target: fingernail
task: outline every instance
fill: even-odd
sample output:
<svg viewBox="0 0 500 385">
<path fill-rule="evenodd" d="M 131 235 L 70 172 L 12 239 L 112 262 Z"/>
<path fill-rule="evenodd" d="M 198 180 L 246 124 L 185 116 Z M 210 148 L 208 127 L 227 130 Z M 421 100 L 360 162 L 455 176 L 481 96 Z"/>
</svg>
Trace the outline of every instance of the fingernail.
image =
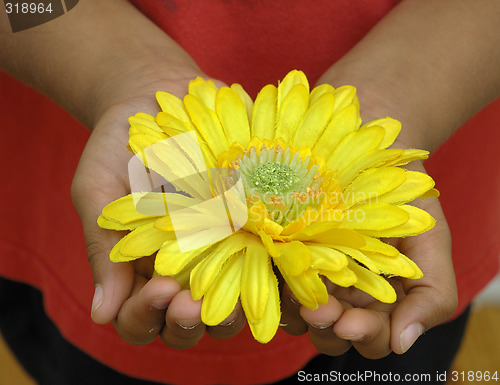
<svg viewBox="0 0 500 385">
<path fill-rule="evenodd" d="M 423 333 L 425 329 L 423 325 L 419 322 L 416 322 L 406 327 L 401 333 L 400 338 L 400 344 L 402 352 L 405 353 L 415 342 Z"/>
<path fill-rule="evenodd" d="M 92 303 L 91 314 L 92 315 L 96 312 L 101 305 L 103 301 L 103 290 L 101 285 L 98 283 L 95 287 L 95 291 Z"/>
<path fill-rule="evenodd" d="M 329 328 L 333 326 L 333 325 L 332 321 L 331 323 L 320 323 L 308 324 L 311 326 L 316 329 L 324 330 L 325 329 Z"/>
<path fill-rule="evenodd" d="M 297 305 L 301 305 L 301 304 L 297 298 L 293 295 L 291 295 L 290 298 L 291 302 Z"/>
<path fill-rule="evenodd" d="M 353 342 L 362 342 L 366 337 L 367 336 L 363 334 L 360 334 L 356 335 L 340 335 L 337 337 Z"/>
<path fill-rule="evenodd" d="M 235 323 L 236 319 L 236 317 L 230 320 L 225 320 L 220 323 L 221 326 L 229 326 Z"/>
<path fill-rule="evenodd" d="M 159 310 L 162 310 L 167 308 L 171 301 L 173 297 L 172 295 L 167 295 L 169 296 L 163 296 L 155 297 L 151 300 L 150 305 L 151 306 Z"/>
<path fill-rule="evenodd" d="M 176 324 L 181 328 L 185 330 L 191 330 L 195 328 L 202 323 L 201 322 L 201 321 L 186 320 L 184 321 L 176 321 Z"/>
</svg>

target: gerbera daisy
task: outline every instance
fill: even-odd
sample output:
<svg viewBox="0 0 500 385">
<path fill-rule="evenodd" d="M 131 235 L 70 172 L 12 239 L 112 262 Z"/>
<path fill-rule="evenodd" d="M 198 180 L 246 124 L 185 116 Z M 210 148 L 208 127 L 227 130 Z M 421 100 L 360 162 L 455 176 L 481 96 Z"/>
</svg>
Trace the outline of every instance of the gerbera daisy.
<svg viewBox="0 0 500 385">
<path fill-rule="evenodd" d="M 140 112 L 130 118 L 129 147 L 145 165 L 172 183 L 177 191 L 132 193 L 107 205 L 98 220 L 99 226 L 110 229 L 131 231 L 111 251 L 110 260 L 117 262 L 130 261 L 144 256 L 155 255 L 155 273 L 174 277 L 186 288 L 190 288 L 194 300 L 203 298 L 201 317 L 206 325 L 216 325 L 225 319 L 240 300 L 253 335 L 261 343 L 269 342 L 278 330 L 281 312 L 276 271 L 282 276 L 298 300 L 311 310 L 329 301 L 324 279 L 344 287 L 355 286 L 383 302 L 395 302 L 397 293 L 385 278 L 395 276 L 413 279 L 422 278 L 422 273 L 415 263 L 379 238 L 414 236 L 434 227 L 434 220 L 427 212 L 406 203 L 420 197 L 437 195 L 432 177 L 399 167 L 417 159 L 426 159 L 428 152 L 420 150 L 389 149 L 401 129 L 400 122 L 387 117 L 361 125 L 358 100 L 354 86 L 345 86 L 335 89 L 326 83 L 311 90 L 303 72 L 294 70 L 288 74 L 278 86 L 268 85 L 261 90 L 254 103 L 239 84 L 218 89 L 213 82 L 198 78 L 190 82 L 188 94 L 183 101 L 166 92 L 158 92 L 156 96 L 162 111 L 155 117 Z M 245 221 L 228 232 L 227 216 L 207 216 L 203 203 L 221 195 L 206 170 L 225 169 L 237 173 L 244 195 Z M 195 133 L 199 144 L 198 148 L 175 138 L 190 132 Z M 183 157 L 188 160 L 184 169 L 167 167 Z M 161 147 L 166 139 L 174 139 L 174 147 Z M 179 231 L 185 231 L 182 241 L 188 248 L 180 246 Z M 167 209 L 157 211 L 158 203 Z"/>
</svg>

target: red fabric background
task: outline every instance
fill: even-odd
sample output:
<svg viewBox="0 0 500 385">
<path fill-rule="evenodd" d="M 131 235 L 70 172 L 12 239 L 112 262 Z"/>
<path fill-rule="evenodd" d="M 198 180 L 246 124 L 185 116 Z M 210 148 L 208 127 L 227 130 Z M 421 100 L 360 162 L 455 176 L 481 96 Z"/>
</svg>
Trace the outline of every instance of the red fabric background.
<svg viewBox="0 0 500 385">
<path fill-rule="evenodd" d="M 281 332 L 269 345 L 261 345 L 254 341 L 247 329 L 236 338 L 228 341 L 214 341 L 207 336 L 196 348 L 185 351 L 174 351 L 157 342 L 145 347 L 130 347 L 117 336 L 112 327 L 94 325 L 89 317 L 93 286 L 79 219 L 71 204 L 70 186 L 73 173 L 89 132 L 49 100 L 5 75 L 0 73 L 0 108 L 4 128 L 1 139 L 0 166 L 3 203 L 0 207 L 0 274 L 30 283 L 43 290 L 47 312 L 68 339 L 82 349 L 113 368 L 133 376 L 172 383 L 195 384 L 221 383 L 250 384 L 273 381 L 295 372 L 317 353 L 305 337 L 290 337 Z M 369 9 L 349 0 L 315 2 L 315 7 L 307 7 L 300 1 L 276 0 L 271 2 L 255 1 L 223 1 L 185 2 L 136 0 L 139 7 L 187 50 L 207 73 L 224 81 L 241 83 L 254 95 L 263 84 L 277 82 L 290 68 L 304 69 L 312 83 L 336 60 L 349 50 L 397 1 L 383 0 L 371 3 Z M 499 150 L 500 101 L 474 119 L 433 155 L 427 166 L 442 193 L 442 202 L 453 233 L 455 264 L 459 283 L 460 309 L 464 308 L 498 270 L 499 230 Z"/>
</svg>

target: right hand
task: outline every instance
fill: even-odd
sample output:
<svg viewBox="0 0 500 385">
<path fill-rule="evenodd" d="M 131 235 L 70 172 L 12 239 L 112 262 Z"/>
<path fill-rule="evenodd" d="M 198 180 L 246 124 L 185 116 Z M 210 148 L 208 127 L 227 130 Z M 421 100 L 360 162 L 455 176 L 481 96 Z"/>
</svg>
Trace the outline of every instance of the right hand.
<svg viewBox="0 0 500 385">
<path fill-rule="evenodd" d="M 159 335 L 168 346 L 181 349 L 193 346 L 201 339 L 206 331 L 215 338 L 229 338 L 235 335 L 243 328 L 246 320 L 239 307 L 227 318 L 225 326 L 206 327 L 200 320 L 201 301 L 193 301 L 189 291 L 182 291 L 179 285 L 173 278 L 157 276 L 153 278 L 153 258 L 148 257 L 127 263 L 112 263 L 109 258 L 109 252 L 123 234 L 99 228 L 96 221 L 104 206 L 114 200 L 130 193 L 128 182 L 128 163 L 132 155 L 126 148 L 128 141 L 128 117 L 142 111 L 154 116 L 159 112 L 154 93 L 159 90 L 168 91 L 181 98 L 187 93 L 188 81 L 198 76 L 206 78 L 198 69 L 159 75 L 161 71 L 148 71 L 152 76 L 137 78 L 132 82 L 120 81 L 111 93 L 109 86 L 104 92 L 105 96 L 96 100 L 111 100 L 104 104 L 83 154 L 73 181 L 72 194 L 74 204 L 81 218 L 88 251 L 88 256 L 95 284 L 95 294 L 92 309 L 92 319 L 99 324 L 112 322 L 119 335 L 130 344 L 141 345 L 150 343 Z"/>
</svg>

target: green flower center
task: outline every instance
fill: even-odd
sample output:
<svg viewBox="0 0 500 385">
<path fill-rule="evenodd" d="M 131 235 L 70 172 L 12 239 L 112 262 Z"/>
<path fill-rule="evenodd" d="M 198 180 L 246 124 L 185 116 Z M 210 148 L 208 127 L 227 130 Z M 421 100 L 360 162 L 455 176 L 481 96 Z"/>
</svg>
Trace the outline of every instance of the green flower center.
<svg viewBox="0 0 500 385">
<path fill-rule="evenodd" d="M 295 189 L 300 186 L 301 179 L 295 170 L 285 164 L 268 162 L 258 166 L 249 174 L 249 179 L 254 188 L 261 193 L 280 194 Z"/>
<path fill-rule="evenodd" d="M 252 148 L 241 157 L 233 162 L 233 167 L 237 168 L 241 174 L 248 206 L 261 202 L 266 206 L 269 218 L 280 225 L 285 226 L 295 220 L 309 207 L 315 207 L 320 203 L 322 192 L 321 185 L 322 181 L 317 172 L 319 166 L 310 162 L 310 158 L 301 159 L 298 152 L 292 155 L 289 148 L 284 149 L 279 146 L 270 148 L 263 147 L 258 155 L 256 150 Z"/>
</svg>

